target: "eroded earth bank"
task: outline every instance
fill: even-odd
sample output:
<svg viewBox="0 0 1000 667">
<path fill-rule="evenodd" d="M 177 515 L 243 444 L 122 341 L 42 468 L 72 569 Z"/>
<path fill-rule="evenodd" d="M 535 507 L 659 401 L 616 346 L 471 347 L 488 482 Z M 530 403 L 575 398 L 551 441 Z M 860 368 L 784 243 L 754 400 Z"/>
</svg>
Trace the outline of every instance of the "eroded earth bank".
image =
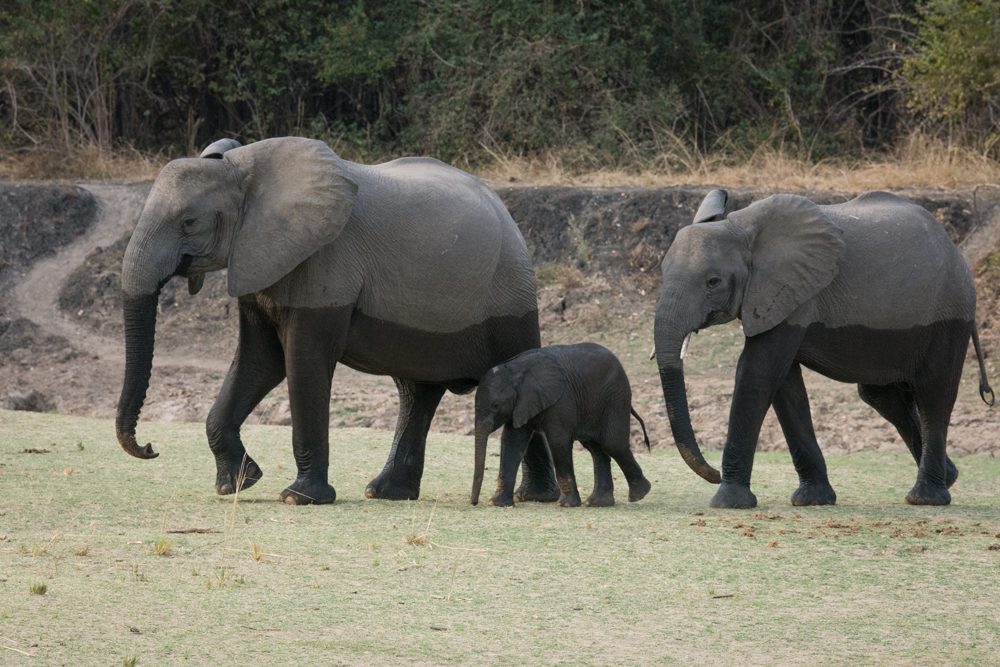
<svg viewBox="0 0 1000 667">
<path fill-rule="evenodd" d="M 124 365 L 118 274 L 124 249 L 149 189 L 150 183 L 94 184 L 0 183 L 0 406 L 113 418 Z M 500 188 L 501 195 L 521 229 L 535 258 L 544 343 L 561 343 L 591 340 L 605 344 L 621 358 L 632 380 L 635 408 L 644 416 L 655 447 L 672 445 L 655 364 L 647 359 L 652 345 L 652 317 L 659 286 L 659 262 L 677 230 L 689 222 L 708 188 L 684 187 L 664 188 Z M 207 277 L 204 289 L 192 298 L 179 278 L 168 283 L 161 296 L 153 374 L 143 419 L 204 421 L 236 345 L 236 306 L 226 292 L 224 271 Z M 973 266 L 979 294 L 978 319 L 993 383 L 1000 386 L 1000 368 L 994 362 L 1000 352 L 1000 187 L 984 187 L 969 191 L 905 192 L 934 213 Z M 692 418 L 704 448 L 719 449 L 724 440 L 735 365 L 743 339 L 737 324 L 706 330 L 693 339 L 686 362 Z M 855 386 L 839 384 L 805 371 L 820 446 L 827 450 L 904 449 L 894 430 L 858 399 Z M 395 427 L 397 394 L 391 378 L 364 375 L 340 366 L 334 379 L 331 426 Z M 988 410 L 979 400 L 971 354 L 952 421 L 949 444 L 953 452 L 1000 452 L 1000 409 Z M 472 396 L 445 396 L 432 428 L 439 431 L 472 433 Z M 265 399 L 249 419 L 250 423 L 290 423 L 284 384 Z M 759 443 L 764 450 L 785 448 L 778 423 L 769 415 Z M 731 205 L 741 207 L 769 192 L 730 191 Z M 844 201 L 855 193 L 802 193 L 823 204 Z M 633 444 L 638 447 L 642 438 L 634 424 Z"/>
</svg>

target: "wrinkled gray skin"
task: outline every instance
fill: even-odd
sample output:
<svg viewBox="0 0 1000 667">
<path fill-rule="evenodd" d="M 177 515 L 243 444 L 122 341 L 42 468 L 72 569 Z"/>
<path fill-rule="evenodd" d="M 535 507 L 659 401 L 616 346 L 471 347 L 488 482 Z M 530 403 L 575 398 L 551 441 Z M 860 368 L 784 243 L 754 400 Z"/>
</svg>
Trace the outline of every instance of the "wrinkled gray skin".
<svg viewBox="0 0 1000 667">
<path fill-rule="evenodd" d="M 160 287 L 175 274 L 187 278 L 192 295 L 200 289 L 205 272 L 228 268 L 228 292 L 239 299 L 240 331 L 237 353 L 207 422 L 208 439 L 217 464 L 216 492 L 225 495 L 254 484 L 262 475 L 240 440 L 239 427 L 259 401 L 286 377 L 288 382 L 297 477 L 280 498 L 294 504 L 333 502 L 336 491 L 328 484 L 330 391 L 337 362 L 368 373 L 392 375 L 400 393 L 400 416 L 386 467 L 366 488 L 367 497 L 409 499 L 418 497 L 427 431 L 443 391 L 470 392 L 485 371 L 498 362 L 539 344 L 536 295 L 531 261 L 520 233 L 496 194 L 471 175 L 429 158 L 406 158 L 371 167 L 342 160 L 321 141 L 279 137 L 242 147 L 231 139 L 214 143 L 199 158 L 170 161 L 157 177 L 125 253 L 122 275 L 126 341 L 126 369 L 115 428 L 124 451 L 143 459 L 157 456 L 150 445 L 138 446 L 134 432 L 150 378 L 157 300 Z M 555 500 L 558 496 L 549 456 L 540 438 L 528 443 L 524 433 L 528 453 L 522 497 L 534 500 Z"/>
<path fill-rule="evenodd" d="M 740 318 L 747 339 L 738 363 L 719 489 L 710 503 L 713 507 L 744 508 L 757 505 L 749 483 L 761 422 L 772 405 L 790 449 L 801 484 L 790 499 L 794 505 L 834 504 L 836 499 L 814 431 L 800 366 L 844 382 L 858 383 L 860 397 L 896 427 L 918 464 L 917 482 L 905 498 L 911 504 L 947 504 L 958 471 L 945 454 L 947 431 L 970 336 L 979 356 L 982 398 L 992 404 L 974 324 L 976 295 L 969 268 L 940 225 L 925 209 L 892 194 L 872 191 L 843 204 L 819 206 L 800 196 L 776 195 L 725 216 L 726 192 L 716 190 L 707 195 L 692 225 L 680 230 L 662 262 L 662 289 L 655 317 L 655 349 L 672 432 L 684 460 L 703 478 L 719 484 L 720 474 L 706 463 L 699 450 L 691 424 L 686 397 L 681 350 L 686 336 L 701 329 Z"/>
<path fill-rule="evenodd" d="M 573 469 L 572 448 L 574 441 L 579 441 L 593 456 L 595 486 L 587 501 L 588 506 L 610 506 L 615 503 L 609 456 L 618 463 L 628 481 L 630 502 L 638 501 L 648 493 L 650 485 L 630 450 L 630 414 L 635 416 L 642 427 L 647 447 L 649 443 L 642 420 L 631 408 L 631 389 L 626 373 L 613 353 L 598 344 L 583 343 L 574 345 L 550 346 L 525 352 L 489 370 L 481 380 L 476 396 L 475 433 L 475 469 L 471 501 L 474 505 L 478 503 L 483 478 L 488 435 L 504 424 L 505 429 L 502 439 L 500 467 L 495 495 L 490 500 L 491 505 L 508 506 L 514 503 L 514 478 L 523 454 L 523 440 L 511 439 L 508 434 L 520 429 L 542 434 L 549 445 L 561 494 L 558 503 L 563 506 L 579 506 L 581 502 Z"/>
</svg>

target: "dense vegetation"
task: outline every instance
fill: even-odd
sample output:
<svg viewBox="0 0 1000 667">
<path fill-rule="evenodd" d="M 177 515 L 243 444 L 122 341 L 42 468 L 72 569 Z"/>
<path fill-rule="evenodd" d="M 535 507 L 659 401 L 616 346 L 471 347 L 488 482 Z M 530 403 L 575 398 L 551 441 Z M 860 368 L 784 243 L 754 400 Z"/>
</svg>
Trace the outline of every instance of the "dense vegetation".
<svg viewBox="0 0 1000 667">
<path fill-rule="evenodd" d="M 764 144 L 789 150 L 808 159 L 886 149 L 913 132 L 933 133 L 996 158 L 1000 107 L 1000 21 L 995 0 L 802 0 L 636 0 L 632 1 L 556 0 L 231 0 L 0 0 L 0 150 L 90 147 L 106 150 L 127 147 L 182 155 L 221 135 L 249 140 L 286 133 L 325 137 L 344 155 L 372 159 L 391 154 L 422 153 L 473 163 L 487 156 L 533 156 L 555 153 L 573 167 L 646 164 L 695 151 L 747 151 Z"/>
</svg>

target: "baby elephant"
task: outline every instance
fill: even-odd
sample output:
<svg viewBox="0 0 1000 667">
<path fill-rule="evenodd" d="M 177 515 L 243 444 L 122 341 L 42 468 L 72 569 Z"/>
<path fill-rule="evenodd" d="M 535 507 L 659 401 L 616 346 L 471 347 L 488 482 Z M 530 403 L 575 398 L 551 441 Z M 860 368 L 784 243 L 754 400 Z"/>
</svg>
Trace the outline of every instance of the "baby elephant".
<svg viewBox="0 0 1000 667">
<path fill-rule="evenodd" d="M 514 503 L 513 491 L 516 473 L 529 440 L 524 431 L 543 433 L 551 452 L 561 493 L 559 505 L 578 507 L 581 503 L 573 470 L 572 445 L 577 440 L 591 453 L 594 465 L 594 489 L 587 501 L 588 506 L 610 506 L 614 504 L 613 486 L 609 456 L 614 458 L 624 473 L 629 485 L 629 501 L 639 501 L 649 492 L 650 485 L 630 450 L 630 413 L 640 422 L 648 449 L 649 440 L 642 420 L 631 407 L 631 391 L 629 381 L 618 359 L 606 348 L 591 342 L 529 350 L 490 370 L 481 380 L 476 394 L 475 469 L 471 502 L 477 505 L 483 478 L 488 436 L 503 424 L 510 424 L 503 432 L 497 490 L 489 504 L 508 507 Z"/>
</svg>

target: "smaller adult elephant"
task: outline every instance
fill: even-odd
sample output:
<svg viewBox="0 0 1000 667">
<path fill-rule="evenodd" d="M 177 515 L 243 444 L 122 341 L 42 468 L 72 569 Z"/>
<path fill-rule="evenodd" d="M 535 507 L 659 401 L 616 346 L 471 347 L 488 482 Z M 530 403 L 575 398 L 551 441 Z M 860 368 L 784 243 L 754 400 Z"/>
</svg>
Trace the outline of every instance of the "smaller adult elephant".
<svg viewBox="0 0 1000 667">
<path fill-rule="evenodd" d="M 644 498 L 651 486 L 630 450 L 630 414 L 639 421 L 648 448 L 649 442 L 642 419 L 631 407 L 631 390 L 627 375 L 615 355 L 602 346 L 591 342 L 529 350 L 493 368 L 481 380 L 475 400 L 475 468 L 471 502 L 478 505 L 484 470 L 488 435 L 502 425 L 506 426 L 502 439 L 500 468 L 496 493 L 490 501 L 490 505 L 509 506 L 514 502 L 514 480 L 528 438 L 510 437 L 519 430 L 543 434 L 551 452 L 561 493 L 559 501 L 560 506 L 573 507 L 581 505 L 573 467 L 572 448 L 574 441 L 579 441 L 592 454 L 594 469 L 594 488 L 587 500 L 587 506 L 614 506 L 614 485 L 611 475 L 610 458 L 614 458 L 623 471 L 629 486 L 629 501 L 634 502 Z"/>
<path fill-rule="evenodd" d="M 746 340 L 738 365 L 722 464 L 721 485 L 711 502 L 712 507 L 741 508 L 757 506 L 750 488 L 751 470 L 760 429 L 768 407 L 773 407 L 786 439 L 801 483 L 790 499 L 794 505 L 834 504 L 836 499 L 816 437 L 800 368 L 806 367 L 838 381 L 857 383 L 860 397 L 894 425 L 918 463 L 917 481 L 905 498 L 911 504 L 948 505 L 957 470 L 946 454 L 947 430 L 971 336 L 980 366 L 980 395 L 993 405 L 975 325 L 976 292 L 968 266 L 934 217 L 918 205 L 888 193 L 871 191 L 843 204 L 820 206 L 800 196 L 775 195 L 725 216 L 726 192 L 717 189 L 706 195 L 692 225 L 679 230 L 662 263 L 662 289 L 655 317 L 655 350 L 672 432 L 684 460 L 703 478 L 719 484 L 720 474 L 705 462 L 696 443 L 687 406 L 681 350 L 690 333 L 740 317 Z"/>
</svg>

